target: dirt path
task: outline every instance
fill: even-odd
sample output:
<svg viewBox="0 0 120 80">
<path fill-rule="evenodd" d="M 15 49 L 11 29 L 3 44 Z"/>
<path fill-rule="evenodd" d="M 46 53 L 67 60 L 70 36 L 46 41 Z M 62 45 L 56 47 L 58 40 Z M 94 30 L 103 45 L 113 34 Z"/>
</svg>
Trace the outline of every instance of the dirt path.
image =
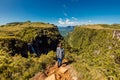
<svg viewBox="0 0 120 80">
<path fill-rule="evenodd" d="M 68 65 L 68 61 L 64 59 L 63 62 L 62 66 L 58 68 L 57 65 L 57 61 L 56 64 L 54 66 L 47 68 L 47 71 L 46 69 L 45 73 L 40 72 L 38 73 L 32 78 L 29 80 L 77 80 L 76 74 L 72 67 L 73 66 Z"/>
</svg>

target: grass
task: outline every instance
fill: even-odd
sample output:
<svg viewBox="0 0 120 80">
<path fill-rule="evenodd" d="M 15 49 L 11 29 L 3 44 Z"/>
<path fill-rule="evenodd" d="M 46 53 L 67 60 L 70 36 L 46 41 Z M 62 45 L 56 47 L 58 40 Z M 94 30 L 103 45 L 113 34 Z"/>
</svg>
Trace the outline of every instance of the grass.
<svg viewBox="0 0 120 80">
<path fill-rule="evenodd" d="M 116 30 L 117 28 L 117 30 L 120 29 L 120 24 L 110 24 L 112 25 L 108 24 L 93 24 L 95 25 L 91 24 L 93 25 L 88 25 L 76 26 L 79 27 L 83 28 L 96 29 L 112 29 Z"/>
<path fill-rule="evenodd" d="M 45 23 L 37 22 L 20 22 L 22 23 L 18 22 L 13 22 L 15 23 L 11 23 L 4 25 L 0 26 L 0 35 L 1 33 L 0 38 L 13 37 L 13 36 L 18 38 L 19 37 L 15 35 L 20 34 L 19 32 L 24 31 L 27 29 L 29 29 L 33 28 L 34 30 L 34 28 L 39 29 L 54 28 L 54 25 Z"/>
<path fill-rule="evenodd" d="M 15 25 L 11 24 L 7 25 L 9 24 L 2 26 L 4 27 L 0 27 L 0 35 L 1 33 L 0 38 L 1 39 L 15 38 L 21 40 L 25 42 L 30 42 L 35 39 L 35 37 L 39 35 L 39 36 L 44 35 L 48 35 L 46 36 L 53 38 L 51 39 L 55 39 L 57 35 L 60 35 L 56 27 L 54 26 L 56 25 L 42 23 L 38 22 L 34 22 L 30 23 L 31 22 L 27 23 L 25 22 L 21 24 L 20 23 Z"/>
</svg>

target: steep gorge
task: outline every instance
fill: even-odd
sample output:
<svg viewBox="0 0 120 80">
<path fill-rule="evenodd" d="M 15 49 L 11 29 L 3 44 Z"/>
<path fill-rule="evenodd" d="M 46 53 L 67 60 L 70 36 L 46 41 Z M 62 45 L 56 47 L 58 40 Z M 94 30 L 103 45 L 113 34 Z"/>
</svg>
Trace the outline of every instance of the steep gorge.
<svg viewBox="0 0 120 80">
<path fill-rule="evenodd" d="M 56 26 L 54 25 L 42 23 L 36 22 L 33 23 L 29 22 L 25 22 L 21 24 L 19 23 L 12 23 L 8 25 L 3 25 L 5 26 L 0 27 L 0 33 L 4 35 L 1 35 L 0 38 L 0 49 L 2 49 L 6 51 L 12 55 L 15 55 L 17 52 L 17 54 L 21 54 L 23 57 L 27 57 L 28 56 L 28 52 L 32 53 L 36 53 L 37 55 L 38 56 L 42 54 L 42 53 L 46 54 L 50 51 L 52 50 L 55 51 L 56 49 L 56 47 L 59 41 L 63 40 L 63 38 L 60 34 Z M 12 29 L 7 31 L 5 30 L 10 29 L 10 28 Z"/>
</svg>

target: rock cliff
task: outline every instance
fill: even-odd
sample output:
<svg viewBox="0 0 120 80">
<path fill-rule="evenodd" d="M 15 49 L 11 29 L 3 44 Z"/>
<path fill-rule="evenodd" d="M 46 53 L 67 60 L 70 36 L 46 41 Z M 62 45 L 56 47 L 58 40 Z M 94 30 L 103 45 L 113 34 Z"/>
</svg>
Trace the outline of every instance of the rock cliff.
<svg viewBox="0 0 120 80">
<path fill-rule="evenodd" d="M 36 53 L 37 55 L 38 56 L 43 53 L 47 53 L 48 51 L 53 50 L 55 51 L 56 49 L 56 47 L 59 41 L 63 40 L 63 38 L 60 34 L 58 30 L 57 26 L 51 24 L 36 22 L 32 22 L 29 21 L 25 22 L 17 22 L 9 23 L 5 25 L 0 26 L 0 49 L 2 49 L 10 53 L 11 55 L 20 54 L 25 57 L 26 57 L 28 56 L 28 52 L 32 53 Z"/>
</svg>

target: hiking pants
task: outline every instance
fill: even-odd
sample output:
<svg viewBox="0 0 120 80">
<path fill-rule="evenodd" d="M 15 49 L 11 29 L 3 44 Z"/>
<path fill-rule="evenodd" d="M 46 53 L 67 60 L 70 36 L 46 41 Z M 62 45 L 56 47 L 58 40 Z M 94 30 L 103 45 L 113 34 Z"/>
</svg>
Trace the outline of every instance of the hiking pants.
<svg viewBox="0 0 120 80">
<path fill-rule="evenodd" d="M 58 66 L 61 66 L 62 64 L 62 59 L 58 58 Z"/>
</svg>

